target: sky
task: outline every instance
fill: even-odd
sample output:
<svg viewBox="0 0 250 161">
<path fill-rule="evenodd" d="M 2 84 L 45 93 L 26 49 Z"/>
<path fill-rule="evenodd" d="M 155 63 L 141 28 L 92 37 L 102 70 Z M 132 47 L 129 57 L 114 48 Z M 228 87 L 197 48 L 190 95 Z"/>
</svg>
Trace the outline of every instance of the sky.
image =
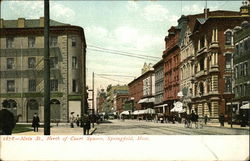
<svg viewBox="0 0 250 161">
<path fill-rule="evenodd" d="M 106 88 L 108 84 L 117 85 L 127 84 L 137 77 L 141 75 L 141 69 L 145 62 L 155 64 L 160 60 L 164 49 L 164 39 L 167 34 L 168 29 L 172 26 L 177 25 L 177 21 L 181 15 L 185 15 L 202 13 L 206 3 L 205 1 L 156 1 L 158 0 L 150 1 L 124 1 L 88 1 L 84 0 L 72 1 L 65 1 L 52 0 L 50 3 L 50 18 L 57 21 L 73 25 L 80 26 L 84 29 L 87 45 L 87 85 L 92 88 L 92 73 L 95 72 L 95 89 Z M 20 17 L 28 19 L 36 19 L 43 16 L 43 1 L 25 1 L 3 0 L 1 8 L 1 17 L 6 20 L 9 19 L 16 19 Z M 225 0 L 223 1 L 207 1 L 207 6 L 211 11 L 218 10 L 227 10 L 238 11 L 242 3 L 240 0 L 236 1 Z M 121 52 L 129 53 L 135 56 L 141 55 L 152 56 L 150 57 L 140 58 L 114 54 L 118 51 Z M 103 52 L 104 48 L 109 50 L 107 52 Z M 112 76 L 105 76 L 100 74 L 107 74 Z"/>
</svg>

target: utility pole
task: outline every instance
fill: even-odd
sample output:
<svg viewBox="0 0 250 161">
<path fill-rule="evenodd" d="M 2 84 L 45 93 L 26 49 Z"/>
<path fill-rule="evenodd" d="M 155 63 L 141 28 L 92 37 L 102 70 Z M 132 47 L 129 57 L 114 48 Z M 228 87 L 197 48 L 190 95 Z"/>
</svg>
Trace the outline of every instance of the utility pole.
<svg viewBox="0 0 250 161">
<path fill-rule="evenodd" d="M 92 80 L 92 91 L 93 89 L 92 94 L 92 102 L 93 114 L 95 109 L 94 106 L 94 73 L 93 71 Z"/>
<path fill-rule="evenodd" d="M 49 44 L 49 25 L 50 27 L 49 20 L 49 0 L 44 0 L 44 135 L 50 135 L 50 61 Z"/>
</svg>

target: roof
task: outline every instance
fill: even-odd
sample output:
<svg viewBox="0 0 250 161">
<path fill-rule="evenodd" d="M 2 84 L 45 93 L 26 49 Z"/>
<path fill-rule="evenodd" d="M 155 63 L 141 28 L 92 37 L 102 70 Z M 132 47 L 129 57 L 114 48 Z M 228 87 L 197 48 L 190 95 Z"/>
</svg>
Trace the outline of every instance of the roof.
<svg viewBox="0 0 250 161">
<path fill-rule="evenodd" d="M 25 24 L 25 28 L 35 28 L 40 27 L 40 19 L 43 19 L 41 18 L 39 19 L 23 19 Z M 18 28 L 18 20 L 3 20 L 3 27 L 6 28 Z M 67 24 L 63 23 L 50 19 L 50 26 L 68 26 L 71 24 Z"/>
<path fill-rule="evenodd" d="M 197 18 L 197 20 L 200 24 L 204 24 L 206 21 L 206 19 L 204 18 Z"/>
</svg>

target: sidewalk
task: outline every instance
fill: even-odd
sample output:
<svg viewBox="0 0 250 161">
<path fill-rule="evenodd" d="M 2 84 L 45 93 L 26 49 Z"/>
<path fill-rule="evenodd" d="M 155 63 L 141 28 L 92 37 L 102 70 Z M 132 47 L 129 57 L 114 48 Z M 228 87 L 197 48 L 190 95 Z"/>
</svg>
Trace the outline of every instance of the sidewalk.
<svg viewBox="0 0 250 161">
<path fill-rule="evenodd" d="M 83 129 L 84 128 L 80 127 L 75 126 L 74 128 L 70 128 L 70 126 L 66 124 L 62 124 L 60 125 L 59 123 L 59 126 L 52 126 L 50 129 L 50 135 L 83 135 Z M 39 128 L 39 131 L 37 132 L 31 131 L 19 133 L 15 133 L 11 135 L 44 135 L 44 128 Z M 89 132 L 89 135 L 92 135 L 95 131 L 97 128 L 97 126 L 96 123 L 93 129 L 91 125 L 91 128 Z"/>
<path fill-rule="evenodd" d="M 203 124 L 206 126 L 216 127 L 225 128 L 231 128 L 231 124 L 228 124 L 227 122 L 223 124 L 225 125 L 224 126 L 220 126 L 220 123 L 207 123 L 207 125 Z M 249 126 L 243 127 L 240 126 L 242 125 L 238 125 L 234 124 L 232 126 L 233 129 L 248 129 L 249 131 L 250 127 Z"/>
</svg>

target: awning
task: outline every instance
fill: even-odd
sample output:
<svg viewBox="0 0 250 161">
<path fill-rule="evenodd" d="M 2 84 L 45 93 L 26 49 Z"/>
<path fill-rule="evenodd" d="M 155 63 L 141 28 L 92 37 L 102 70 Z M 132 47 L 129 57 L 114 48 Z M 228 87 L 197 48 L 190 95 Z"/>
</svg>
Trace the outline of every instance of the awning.
<svg viewBox="0 0 250 161">
<path fill-rule="evenodd" d="M 141 103 L 145 103 L 147 100 L 145 97 L 144 99 L 140 99 L 138 103 L 141 104 Z"/>
<path fill-rule="evenodd" d="M 164 105 L 159 105 L 155 106 L 155 108 L 168 106 L 168 104 L 162 104 Z"/>
<path fill-rule="evenodd" d="M 155 114 L 155 110 L 150 108 L 143 110 L 137 110 L 132 113 L 134 115 L 148 114 Z"/>
<path fill-rule="evenodd" d="M 169 111 L 173 112 L 177 112 L 181 113 L 185 112 L 183 108 L 183 103 L 179 101 L 175 103 L 174 104 L 174 108 L 173 108 Z"/>
<path fill-rule="evenodd" d="M 155 98 L 153 97 L 149 98 L 146 98 L 140 99 L 138 103 L 140 104 L 143 103 L 154 103 L 155 102 Z"/>
<path fill-rule="evenodd" d="M 250 103 L 248 103 L 246 104 L 241 106 L 240 109 L 250 109 Z"/>
<path fill-rule="evenodd" d="M 119 114 L 121 115 L 129 115 L 131 113 L 128 111 L 124 111 Z"/>
</svg>

